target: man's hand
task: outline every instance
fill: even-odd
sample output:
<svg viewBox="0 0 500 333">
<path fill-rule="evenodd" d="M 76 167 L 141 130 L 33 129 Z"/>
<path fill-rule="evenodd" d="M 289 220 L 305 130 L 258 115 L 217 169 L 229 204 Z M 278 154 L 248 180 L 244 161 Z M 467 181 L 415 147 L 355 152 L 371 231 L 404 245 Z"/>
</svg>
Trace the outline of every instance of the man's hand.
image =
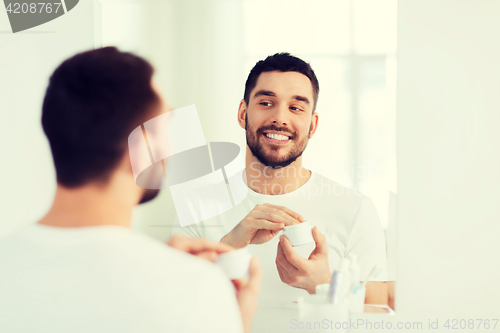
<svg viewBox="0 0 500 333">
<path fill-rule="evenodd" d="M 236 248 L 241 248 L 251 244 L 261 244 L 269 241 L 286 225 L 298 224 L 304 220 L 302 216 L 285 207 L 272 205 L 267 203 L 262 205 L 258 205 L 240 222 L 226 235 L 220 241 Z"/>
<path fill-rule="evenodd" d="M 366 285 L 365 304 L 370 304 L 387 305 L 389 300 L 388 283 L 385 281 L 367 281 Z"/>
<path fill-rule="evenodd" d="M 232 281 L 236 289 L 236 295 L 240 309 L 245 330 L 246 333 L 251 333 L 251 323 L 254 315 L 257 309 L 262 276 L 262 271 L 259 264 L 258 257 L 253 257 L 250 263 L 249 272 L 249 280 L 247 281 L 240 279 Z"/>
<path fill-rule="evenodd" d="M 330 282 L 331 276 L 328 261 L 328 247 L 326 241 L 326 237 L 318 231 L 317 227 L 313 227 L 312 232 L 313 236 L 316 243 L 316 247 L 307 260 L 303 258 L 294 251 L 289 240 L 284 236 L 280 236 L 276 260 L 277 269 L 280 277 L 283 282 L 294 287 L 304 289 L 311 294 L 315 294 L 315 289 L 316 285 Z"/>
<path fill-rule="evenodd" d="M 226 244 L 212 242 L 208 240 L 201 238 L 189 238 L 184 236 L 178 235 L 173 235 L 167 243 L 170 246 L 179 250 L 199 257 L 210 261 L 214 262 L 219 254 L 233 250 L 234 248 Z"/>
</svg>

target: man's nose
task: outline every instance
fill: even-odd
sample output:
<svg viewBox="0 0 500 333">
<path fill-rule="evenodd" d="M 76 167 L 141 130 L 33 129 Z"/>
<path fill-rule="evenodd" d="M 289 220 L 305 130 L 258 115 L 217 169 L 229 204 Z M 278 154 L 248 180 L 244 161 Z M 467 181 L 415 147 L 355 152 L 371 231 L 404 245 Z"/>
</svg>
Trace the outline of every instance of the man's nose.
<svg viewBox="0 0 500 333">
<path fill-rule="evenodd" d="M 271 119 L 270 119 L 272 123 L 278 126 L 287 126 L 288 124 L 288 114 L 289 116 L 288 110 L 288 106 L 284 105 L 282 106 L 278 106 L 275 110 L 274 114 L 273 114 Z"/>
</svg>

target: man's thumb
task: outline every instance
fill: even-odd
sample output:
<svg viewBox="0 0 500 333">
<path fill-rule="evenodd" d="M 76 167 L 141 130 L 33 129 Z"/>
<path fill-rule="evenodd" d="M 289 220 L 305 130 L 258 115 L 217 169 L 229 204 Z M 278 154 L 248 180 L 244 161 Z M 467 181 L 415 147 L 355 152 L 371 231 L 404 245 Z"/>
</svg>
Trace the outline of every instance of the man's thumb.
<svg viewBox="0 0 500 333">
<path fill-rule="evenodd" d="M 327 255 L 328 253 L 328 247 L 326 241 L 326 237 L 320 232 L 319 231 L 317 227 L 312 228 L 312 234 L 316 244 L 316 249 L 312 252 L 316 255 Z"/>
</svg>

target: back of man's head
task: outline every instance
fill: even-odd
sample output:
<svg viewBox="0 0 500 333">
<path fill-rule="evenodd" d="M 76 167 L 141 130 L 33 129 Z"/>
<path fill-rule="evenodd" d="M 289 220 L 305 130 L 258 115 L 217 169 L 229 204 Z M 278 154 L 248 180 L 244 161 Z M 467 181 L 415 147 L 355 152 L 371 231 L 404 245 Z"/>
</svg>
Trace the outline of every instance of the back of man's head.
<svg viewBox="0 0 500 333">
<path fill-rule="evenodd" d="M 288 53 L 283 52 L 268 56 L 266 59 L 258 61 L 249 74 L 245 84 L 244 100 L 247 105 L 249 104 L 250 94 L 255 87 L 258 79 L 261 73 L 274 71 L 285 72 L 298 72 L 308 77 L 311 83 L 313 89 L 314 105 L 313 111 L 315 110 L 319 93 L 319 84 L 316 76 L 310 65 L 298 57 L 293 56 Z"/>
<path fill-rule="evenodd" d="M 122 159 L 127 149 L 127 138 L 131 131 L 143 122 L 152 117 L 154 111 L 158 109 L 161 101 L 151 85 L 153 68 L 147 61 L 133 54 L 121 52 L 112 46 L 78 54 L 63 62 L 51 76 L 43 104 L 42 115 L 42 126 L 51 146 L 58 184 L 70 188 L 78 187 L 89 183 L 106 184 L 114 170 Z"/>
</svg>

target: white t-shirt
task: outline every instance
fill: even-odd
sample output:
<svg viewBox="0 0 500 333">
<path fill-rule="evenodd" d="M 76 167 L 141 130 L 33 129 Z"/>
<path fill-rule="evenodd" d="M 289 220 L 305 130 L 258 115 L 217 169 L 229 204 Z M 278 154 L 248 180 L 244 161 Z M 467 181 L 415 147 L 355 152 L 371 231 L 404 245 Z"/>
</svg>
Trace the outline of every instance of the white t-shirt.
<svg viewBox="0 0 500 333">
<path fill-rule="evenodd" d="M 386 281 L 386 247 L 384 233 L 375 208 L 371 199 L 339 184 L 323 176 L 313 172 L 307 182 L 299 188 L 291 192 L 281 195 L 265 195 L 249 190 L 246 198 L 239 204 L 224 213 L 205 221 L 180 228 L 178 232 L 191 237 L 203 237 L 214 241 L 218 241 L 229 232 L 258 204 L 268 203 L 287 207 L 301 215 L 326 236 L 329 252 L 329 267 L 331 271 L 338 267 L 341 259 L 350 254 L 356 254 L 360 268 L 360 279 L 364 280 L 376 264 L 383 268 L 378 277 L 370 280 L 381 281 Z M 301 296 L 306 295 L 306 291 L 286 285 L 280 279 L 275 263 L 279 234 L 270 241 L 264 244 L 256 245 L 248 245 L 252 254 L 259 256 L 264 275 L 263 277 L 260 301 L 260 306 L 270 306 L 287 307 Z M 293 248 L 306 259 L 315 246 L 315 243 Z M 239 180 L 236 185 L 246 187 L 241 172 L 235 175 Z"/>
<path fill-rule="evenodd" d="M 0 332 L 94 333 L 155 332 L 244 332 L 233 286 L 221 270 L 211 263 L 174 249 L 124 227 L 106 226 L 75 228 L 58 228 L 36 224 L 22 229 L 0 241 Z"/>
</svg>

